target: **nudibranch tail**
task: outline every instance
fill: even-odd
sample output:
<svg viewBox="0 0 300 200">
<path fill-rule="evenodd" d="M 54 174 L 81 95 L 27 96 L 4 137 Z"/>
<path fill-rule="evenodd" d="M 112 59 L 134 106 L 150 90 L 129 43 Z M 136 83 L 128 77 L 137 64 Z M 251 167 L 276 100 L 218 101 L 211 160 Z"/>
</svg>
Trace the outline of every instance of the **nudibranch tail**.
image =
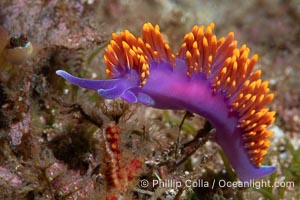
<svg viewBox="0 0 300 200">
<path fill-rule="evenodd" d="M 240 179 L 244 181 L 269 175 L 274 171 L 275 167 L 261 165 L 270 143 L 269 138 L 273 133 L 267 129 L 275 120 L 275 112 L 269 110 L 266 105 L 272 101 L 274 97 L 268 86 L 268 81 L 261 81 L 261 70 L 252 71 L 258 60 L 258 55 L 250 56 L 250 50 L 245 44 L 238 48 L 232 32 L 225 37 L 219 39 L 213 34 L 214 24 L 212 23 L 206 28 L 202 26 L 194 26 L 191 32 L 185 35 L 183 42 L 178 53 L 174 56 L 169 46 L 163 39 L 158 26 L 152 26 L 149 22 L 143 25 L 142 38 L 137 38 L 127 30 L 118 35 L 113 32 L 111 41 L 104 53 L 104 57 L 107 67 L 106 72 L 113 80 L 94 81 L 76 78 L 60 70 L 56 73 L 74 84 L 82 87 L 98 91 L 100 96 L 112 99 L 120 97 L 131 103 L 137 103 L 161 109 L 183 109 L 206 117 L 216 129 L 215 137 L 217 143 L 221 146 Z"/>
</svg>

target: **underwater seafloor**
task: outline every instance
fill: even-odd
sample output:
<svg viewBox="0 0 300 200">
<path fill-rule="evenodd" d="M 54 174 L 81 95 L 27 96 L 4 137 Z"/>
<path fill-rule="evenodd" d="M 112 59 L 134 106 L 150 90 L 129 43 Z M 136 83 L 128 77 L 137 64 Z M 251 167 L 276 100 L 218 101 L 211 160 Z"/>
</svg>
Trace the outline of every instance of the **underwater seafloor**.
<svg viewBox="0 0 300 200">
<path fill-rule="evenodd" d="M 33 45 L 33 53 L 26 61 L 17 64 L 3 59 L 5 50 L 1 48 L 0 63 L 0 199 L 179 199 L 300 199 L 300 193 L 300 61 L 300 5 L 298 0 L 211 1 L 186 0 L 149 0 L 145 1 L 123 0 L 1 0 L 0 5 L 0 24 L 7 30 L 9 37 L 23 33 Z M 143 23 L 148 21 L 158 26 L 175 53 L 179 47 L 185 34 L 189 32 L 195 24 L 204 25 L 214 22 L 217 37 L 226 36 L 228 32 L 233 31 L 240 46 L 245 43 L 251 50 L 251 54 L 259 53 L 259 60 L 256 66 L 262 70 L 264 80 L 269 80 L 271 91 L 275 93 L 275 99 L 268 106 L 276 112 L 276 122 L 269 128 L 274 131 L 268 154 L 264 159 L 264 163 L 278 166 L 275 173 L 259 181 L 269 182 L 270 185 L 243 187 L 224 186 L 208 187 L 214 180 L 232 183 L 237 177 L 233 174 L 230 166 L 223 158 L 220 148 L 207 133 L 212 129 L 201 116 L 186 116 L 184 111 L 158 110 L 139 105 L 131 105 L 121 100 L 108 101 L 99 97 L 96 92 L 90 91 L 71 85 L 55 74 L 56 70 L 63 69 L 77 76 L 93 79 L 106 79 L 103 51 L 111 39 L 111 33 L 128 29 L 139 37 Z M 166 180 L 182 183 L 188 180 L 199 184 L 194 187 L 178 187 Z M 117 159 L 109 146 L 112 142 L 117 150 Z M 152 185 L 157 180 L 164 181 L 165 185 Z M 144 180 L 149 181 L 147 187 L 141 185 Z M 111 139 L 109 136 L 117 133 L 119 137 Z M 175 143 L 180 131 L 180 144 Z M 178 149 L 182 150 L 180 156 L 174 152 Z M 280 183 L 279 187 L 271 187 L 276 183 Z"/>
</svg>

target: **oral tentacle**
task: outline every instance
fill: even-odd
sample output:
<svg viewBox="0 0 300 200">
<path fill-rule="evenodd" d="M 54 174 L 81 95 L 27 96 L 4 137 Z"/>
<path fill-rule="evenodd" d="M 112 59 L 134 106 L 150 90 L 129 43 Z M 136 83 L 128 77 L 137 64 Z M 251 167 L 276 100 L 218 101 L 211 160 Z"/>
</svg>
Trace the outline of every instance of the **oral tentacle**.
<svg viewBox="0 0 300 200">
<path fill-rule="evenodd" d="M 113 79 L 107 80 L 90 80 L 76 77 L 62 70 L 58 70 L 57 72 L 56 70 L 56 74 L 62 77 L 71 83 L 77 86 L 85 88 L 91 90 L 95 90 L 96 92 L 99 88 L 103 89 L 107 89 L 115 87 L 113 86 L 119 81 L 117 80 L 111 80 Z"/>
</svg>

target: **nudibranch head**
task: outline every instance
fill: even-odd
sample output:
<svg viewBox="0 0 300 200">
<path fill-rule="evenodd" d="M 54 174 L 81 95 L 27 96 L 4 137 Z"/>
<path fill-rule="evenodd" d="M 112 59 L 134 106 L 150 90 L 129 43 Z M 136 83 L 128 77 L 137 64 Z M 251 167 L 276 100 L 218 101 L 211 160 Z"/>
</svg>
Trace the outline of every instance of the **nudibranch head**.
<svg viewBox="0 0 300 200">
<path fill-rule="evenodd" d="M 216 129 L 215 137 L 217 142 L 222 148 L 239 177 L 243 181 L 258 178 L 271 174 L 275 170 L 275 166 L 261 166 L 263 158 L 266 154 L 270 143 L 268 139 L 272 134 L 267 128 L 273 123 L 275 113 L 264 107 L 273 99 L 274 95 L 269 90 L 267 81 L 261 82 L 261 70 L 252 71 L 258 59 L 257 54 L 249 59 L 250 49 L 245 45 L 237 49 L 237 43 L 234 39 L 234 33 L 230 33 L 224 38 L 219 39 L 213 34 L 214 24 L 210 24 L 206 29 L 202 26 L 194 26 L 191 32 L 186 35 L 178 53 L 174 56 L 168 44 L 164 42 L 158 26 L 153 27 L 150 23 L 146 23 L 142 30 L 142 38 L 137 38 L 127 30 L 118 35 L 113 32 L 111 41 L 104 53 L 104 57 L 107 67 L 106 72 L 112 80 L 89 80 L 75 77 L 60 69 L 56 73 L 66 79 L 73 84 L 89 89 L 98 91 L 100 97 L 113 99 L 120 97 L 130 103 L 137 103 L 161 109 L 187 110 L 206 117 Z"/>
</svg>

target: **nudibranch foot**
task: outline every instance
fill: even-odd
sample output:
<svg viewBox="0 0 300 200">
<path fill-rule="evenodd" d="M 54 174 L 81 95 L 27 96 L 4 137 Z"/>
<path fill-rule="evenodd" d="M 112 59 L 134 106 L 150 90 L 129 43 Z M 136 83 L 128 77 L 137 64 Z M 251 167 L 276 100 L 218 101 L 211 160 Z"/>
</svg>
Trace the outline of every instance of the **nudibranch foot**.
<svg viewBox="0 0 300 200">
<path fill-rule="evenodd" d="M 247 171 L 241 171 L 238 175 L 239 178 L 244 182 L 250 182 L 252 180 L 267 176 L 275 172 L 276 168 L 275 166 L 266 166 L 262 165 L 258 168 L 247 169 Z"/>
<path fill-rule="evenodd" d="M 216 128 L 215 137 L 217 143 L 221 146 L 238 176 L 243 181 L 264 177 L 274 172 L 276 167 L 261 165 L 270 143 L 269 138 L 273 133 L 267 129 L 275 120 L 275 113 L 264 107 L 273 100 L 274 94 L 270 93 L 267 81 L 261 82 L 261 70 L 252 71 L 258 59 L 257 54 L 250 58 L 250 49 L 245 45 L 237 49 L 237 43 L 234 39 L 234 33 L 229 33 L 226 37 L 218 39 L 213 33 L 214 26 L 212 22 L 205 30 L 204 26 L 194 26 L 191 32 L 185 35 L 184 39 L 179 51 L 175 56 L 172 52 L 169 45 L 165 43 L 158 26 L 152 26 L 149 22 L 143 26 L 141 38 L 137 38 L 127 30 L 118 35 L 113 32 L 111 41 L 104 53 L 104 59 L 107 66 L 106 73 L 112 80 L 98 80 L 94 81 L 75 77 L 61 70 L 57 71 L 58 74 L 73 84 L 78 86 L 97 91 L 104 98 L 121 98 L 130 103 L 140 103 L 144 105 L 160 109 L 186 110 L 203 116 Z"/>
<path fill-rule="evenodd" d="M 268 175 L 274 172 L 276 168 L 274 167 L 276 166 L 256 166 L 252 164 L 251 160 L 249 160 L 248 153 L 247 151 L 242 151 L 240 150 L 245 148 L 245 144 L 241 138 L 242 133 L 243 135 L 243 130 L 237 129 L 235 129 L 232 135 L 228 134 L 224 135 L 222 131 L 223 130 L 217 130 L 215 134 L 215 139 L 217 143 L 221 146 L 225 154 L 229 160 L 234 169 L 241 181 L 248 182 L 252 179 L 255 179 L 263 177 Z"/>
</svg>

